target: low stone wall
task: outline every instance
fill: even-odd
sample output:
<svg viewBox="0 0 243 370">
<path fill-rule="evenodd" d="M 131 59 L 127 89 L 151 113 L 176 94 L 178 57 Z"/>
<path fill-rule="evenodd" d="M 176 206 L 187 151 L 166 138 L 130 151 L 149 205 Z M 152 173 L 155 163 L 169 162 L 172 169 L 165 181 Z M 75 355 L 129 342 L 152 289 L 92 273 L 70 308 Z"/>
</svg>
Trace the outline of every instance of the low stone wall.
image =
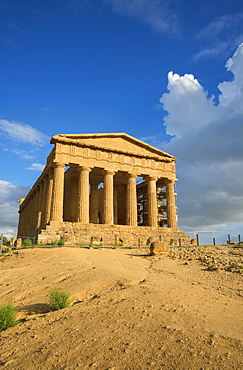
<svg viewBox="0 0 243 370">
<path fill-rule="evenodd" d="M 123 225 L 88 224 L 84 225 L 79 223 L 64 222 L 62 223 L 52 222 L 44 229 L 40 230 L 36 237 L 36 242 L 39 244 L 48 244 L 56 240 L 63 240 L 66 245 L 80 245 L 101 244 L 109 246 L 112 246 L 121 244 L 130 246 L 147 245 L 156 240 L 165 241 L 171 244 L 179 245 L 179 243 L 184 244 L 189 244 L 191 239 L 182 232 L 178 231 L 178 229 L 145 227 L 134 227 Z"/>
</svg>

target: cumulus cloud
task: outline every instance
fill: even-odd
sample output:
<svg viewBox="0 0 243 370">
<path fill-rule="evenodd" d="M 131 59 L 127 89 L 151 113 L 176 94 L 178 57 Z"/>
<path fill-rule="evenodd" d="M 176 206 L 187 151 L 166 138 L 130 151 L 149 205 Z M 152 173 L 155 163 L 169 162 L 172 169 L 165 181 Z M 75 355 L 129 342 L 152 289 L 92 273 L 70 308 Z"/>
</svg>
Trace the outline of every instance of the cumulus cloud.
<svg viewBox="0 0 243 370">
<path fill-rule="evenodd" d="M 138 19 L 144 23 L 148 24 L 153 29 L 158 32 L 162 33 L 164 32 L 177 34 L 179 29 L 179 24 L 177 15 L 175 11 L 171 5 L 171 1 L 149 0 L 103 0 L 106 4 L 110 5 L 115 12 L 123 14 L 129 17 Z"/>
<path fill-rule="evenodd" d="M 43 170 L 45 166 L 46 165 L 44 165 L 40 163 L 32 163 L 30 167 L 27 167 L 27 169 L 32 170 L 43 171 Z"/>
<path fill-rule="evenodd" d="M 14 185 L 6 181 L 0 180 L 0 226 L 1 224 L 0 234 L 3 234 L 9 238 L 13 236 L 16 236 L 17 232 L 18 213 L 19 205 L 17 201 L 21 198 L 25 197 L 29 190 L 29 187 L 21 185 Z"/>
<path fill-rule="evenodd" d="M 25 123 L 18 122 L 5 120 L 4 119 L 0 119 L 0 134 L 6 138 L 19 143 L 28 143 L 34 145 L 38 147 L 44 146 L 48 141 L 48 137 L 47 136 L 31 126 Z"/>
<path fill-rule="evenodd" d="M 168 87 L 169 93 L 164 93 L 160 100 L 168 114 L 165 118 L 164 123 L 166 126 L 166 132 L 170 135 L 180 137 L 195 127 L 195 117 L 196 119 L 196 124 L 198 128 L 207 125 L 208 123 L 215 114 L 215 108 L 212 99 L 207 99 L 207 94 L 192 74 L 185 74 L 184 77 L 169 71 L 168 78 Z M 178 106 L 178 110 L 173 109 L 175 105 Z M 183 115 L 184 121 L 180 120 Z"/>
<path fill-rule="evenodd" d="M 167 115 L 164 119 L 167 133 L 173 136 L 168 144 L 161 144 L 161 148 L 176 156 L 178 160 L 178 195 L 180 227 L 188 230 L 198 228 L 226 227 L 230 225 L 231 229 L 242 228 L 243 212 L 243 193 L 242 189 L 243 167 L 243 147 L 242 142 L 243 128 L 243 45 L 241 43 L 232 57 L 226 62 L 226 67 L 233 75 L 232 81 L 224 81 L 218 85 L 219 93 L 219 102 L 216 106 L 214 98 L 209 96 L 193 75 L 180 76 L 172 72 L 168 73 L 168 92 L 162 95 L 160 100 Z"/>
</svg>

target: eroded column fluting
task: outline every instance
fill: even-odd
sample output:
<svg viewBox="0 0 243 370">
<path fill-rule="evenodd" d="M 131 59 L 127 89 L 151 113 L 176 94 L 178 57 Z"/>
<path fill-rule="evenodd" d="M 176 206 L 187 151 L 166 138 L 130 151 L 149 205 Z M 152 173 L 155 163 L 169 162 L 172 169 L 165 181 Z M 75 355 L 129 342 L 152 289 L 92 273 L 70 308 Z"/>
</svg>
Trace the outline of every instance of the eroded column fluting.
<svg viewBox="0 0 243 370">
<path fill-rule="evenodd" d="M 117 185 L 115 186 L 114 184 L 114 188 L 113 195 L 114 193 L 113 206 L 113 211 L 114 213 L 113 218 L 114 224 L 118 224 L 118 187 Z"/>
<path fill-rule="evenodd" d="M 83 223 L 89 223 L 89 173 L 91 169 L 87 167 L 78 167 L 79 174 L 78 187 L 78 222 Z"/>
<path fill-rule="evenodd" d="M 46 174 L 43 178 L 43 192 L 42 196 L 41 211 L 41 219 L 40 226 L 43 227 L 45 223 L 45 218 L 47 202 L 47 193 L 48 177 Z"/>
<path fill-rule="evenodd" d="M 48 170 L 47 175 L 47 189 L 46 202 L 46 206 L 44 219 L 44 223 L 46 224 L 50 222 L 50 216 L 52 199 L 53 181 L 53 170 L 52 168 Z"/>
<path fill-rule="evenodd" d="M 61 163 L 54 163 L 53 165 L 54 169 L 53 174 L 53 182 L 52 197 L 50 215 L 50 221 L 54 221 L 61 222 L 63 221 L 63 208 L 64 186 L 64 169 L 65 165 Z"/>
<path fill-rule="evenodd" d="M 169 181 L 166 186 L 166 190 L 167 204 L 166 208 L 167 212 L 167 222 L 168 228 L 176 228 L 177 226 L 176 204 L 175 200 L 174 183 L 173 181 Z"/>
<path fill-rule="evenodd" d="M 152 227 L 157 227 L 158 225 L 158 215 L 157 196 L 157 191 L 156 184 L 157 178 L 149 177 L 146 178 L 147 182 L 147 186 L 148 208 L 148 225 Z"/>
<path fill-rule="evenodd" d="M 115 172 L 109 170 L 105 170 L 104 173 L 104 224 L 112 225 L 113 223 L 113 177 L 115 173 Z"/>
<path fill-rule="evenodd" d="M 90 201 L 90 222 L 96 224 L 98 223 L 98 184 L 100 183 L 96 182 L 91 182 L 91 186 Z"/>
<path fill-rule="evenodd" d="M 30 207 L 31 209 L 29 227 L 28 231 L 29 233 L 36 229 L 37 212 L 38 202 L 38 188 L 37 185 L 33 191 L 32 202 L 31 200 Z"/>
<path fill-rule="evenodd" d="M 137 226 L 137 198 L 136 185 L 136 181 L 137 175 L 133 173 L 128 173 L 127 176 L 127 184 L 126 205 L 126 225 L 133 226 Z"/>
</svg>

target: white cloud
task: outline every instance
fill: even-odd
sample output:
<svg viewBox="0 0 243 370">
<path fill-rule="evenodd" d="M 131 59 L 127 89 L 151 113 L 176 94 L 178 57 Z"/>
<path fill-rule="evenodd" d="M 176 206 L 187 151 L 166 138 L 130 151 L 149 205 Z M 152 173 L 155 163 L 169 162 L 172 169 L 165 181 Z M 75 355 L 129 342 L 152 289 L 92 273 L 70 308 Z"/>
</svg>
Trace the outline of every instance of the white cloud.
<svg viewBox="0 0 243 370">
<path fill-rule="evenodd" d="M 239 34 L 239 29 L 243 27 L 243 12 L 242 13 L 224 15 L 215 19 L 199 32 L 196 39 L 200 44 L 200 49 L 194 56 L 194 60 L 196 60 L 208 58 L 212 58 L 220 56 L 224 56 L 228 55 L 229 50 L 231 50 L 239 45 L 239 43 L 243 42 L 243 34 Z M 205 45 L 202 44 L 205 42 Z"/>
<path fill-rule="evenodd" d="M 103 0 L 106 4 L 110 5 L 115 12 L 123 14 L 129 17 L 135 18 L 151 26 L 155 31 L 160 32 L 164 32 L 177 34 L 179 30 L 179 24 L 177 15 L 174 9 L 171 5 L 171 1 L 149 0 Z"/>
<path fill-rule="evenodd" d="M 215 46 L 215 44 L 211 46 L 210 45 L 206 45 L 208 46 L 201 48 L 203 49 L 196 54 L 195 54 L 193 59 L 196 61 L 202 59 L 208 58 L 212 58 L 226 54 L 226 52 L 228 52 L 229 47 L 228 43 L 224 41 L 219 41 Z"/>
<path fill-rule="evenodd" d="M 21 185 L 14 185 L 6 181 L 0 180 L 0 234 L 3 234 L 9 238 L 17 235 L 18 212 L 19 206 L 18 199 L 25 197 L 29 191 L 29 187 Z"/>
<path fill-rule="evenodd" d="M 44 165 L 40 163 L 32 163 L 30 167 L 27 167 L 27 169 L 32 170 L 43 171 L 43 170 L 45 166 L 46 165 Z"/>
<path fill-rule="evenodd" d="M 38 147 L 44 146 L 48 141 L 48 137 L 47 136 L 36 129 L 27 124 L 13 121 L 3 120 L 5 119 L 0 119 L 0 133 L 5 137 L 19 143 L 28 143 L 32 145 L 34 145 Z"/>
<path fill-rule="evenodd" d="M 160 100 L 168 114 L 164 119 L 164 123 L 166 126 L 166 130 L 167 134 L 179 137 L 183 136 L 186 132 L 195 128 L 195 126 L 198 128 L 207 125 L 211 119 L 215 116 L 215 108 L 212 99 L 207 99 L 207 94 L 192 74 L 185 74 L 184 77 L 169 71 L 168 76 L 168 88 L 169 92 L 164 94 L 163 95 Z M 173 108 L 177 105 L 177 109 Z M 180 120 L 182 116 L 184 120 Z"/>
<path fill-rule="evenodd" d="M 240 22 L 241 21 L 243 17 L 243 13 L 241 13 L 236 15 L 230 14 L 221 16 L 211 22 L 204 28 L 199 32 L 198 37 L 199 38 L 204 39 L 213 38 L 217 38 L 223 32 L 228 29 L 231 29 L 235 24 Z"/>
<path fill-rule="evenodd" d="M 17 149 L 19 150 L 13 149 L 12 152 L 13 153 L 17 154 L 20 158 L 25 159 L 33 159 L 34 157 L 34 156 L 29 154 L 29 153 L 23 150 Z"/>
<path fill-rule="evenodd" d="M 192 75 L 179 76 L 170 72 L 168 76 L 168 88 L 169 92 L 164 94 L 160 100 L 168 114 L 164 120 L 167 132 L 171 135 L 175 135 L 168 144 L 161 144 L 161 148 L 178 157 L 178 199 L 180 227 L 184 229 L 221 228 L 224 224 L 227 231 L 239 229 L 243 232 L 243 192 L 242 188 L 243 170 L 243 147 L 242 143 L 243 131 L 243 44 L 241 44 L 233 56 L 226 62 L 226 67 L 233 75 L 233 80 L 220 83 L 218 87 L 220 93 L 218 106 L 216 105 L 213 98 L 208 97 L 207 93 Z"/>
<path fill-rule="evenodd" d="M 243 113 L 243 106 L 242 102 L 243 96 L 243 69 L 242 65 L 243 61 L 243 42 L 238 48 L 232 58 L 227 61 L 226 66 L 227 70 L 232 72 L 234 76 L 234 80 L 230 82 L 223 82 L 218 85 L 218 87 L 221 93 L 219 97 L 220 101 L 220 105 L 232 110 L 235 113 Z"/>
</svg>

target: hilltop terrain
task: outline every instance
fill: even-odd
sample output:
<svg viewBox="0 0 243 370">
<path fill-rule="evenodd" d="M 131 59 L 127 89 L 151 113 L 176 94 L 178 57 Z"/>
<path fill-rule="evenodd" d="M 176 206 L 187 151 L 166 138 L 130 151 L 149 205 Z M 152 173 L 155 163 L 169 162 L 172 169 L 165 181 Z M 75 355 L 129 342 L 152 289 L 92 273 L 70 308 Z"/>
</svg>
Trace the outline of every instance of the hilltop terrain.
<svg viewBox="0 0 243 370">
<path fill-rule="evenodd" d="M 239 370 L 243 368 L 243 267 L 243 248 L 228 246 L 171 248 L 169 256 L 149 256 L 149 249 L 123 249 L 64 247 L 50 249 L 38 248 L 20 250 L 16 253 L 11 253 L 0 258 L 0 304 L 12 300 L 19 312 L 20 324 L 1 332 L 0 343 L 1 347 L 0 360 L 1 368 L 5 370 L 93 369 L 112 370 L 168 369 L 197 370 Z M 52 313 L 48 304 L 48 293 L 54 285 L 69 291 L 74 299 L 70 307 Z"/>
</svg>

